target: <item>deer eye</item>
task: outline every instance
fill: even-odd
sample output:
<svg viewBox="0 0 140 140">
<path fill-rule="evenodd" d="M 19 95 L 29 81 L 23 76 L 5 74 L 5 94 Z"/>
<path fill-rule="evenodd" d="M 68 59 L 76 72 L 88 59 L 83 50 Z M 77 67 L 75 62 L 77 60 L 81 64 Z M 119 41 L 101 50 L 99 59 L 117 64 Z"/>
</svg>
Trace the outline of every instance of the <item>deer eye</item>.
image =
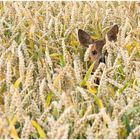
<svg viewBox="0 0 140 140">
<path fill-rule="evenodd" d="M 97 51 L 95 50 L 91 52 L 93 53 L 91 54 L 96 55 L 97 53 Z"/>
</svg>

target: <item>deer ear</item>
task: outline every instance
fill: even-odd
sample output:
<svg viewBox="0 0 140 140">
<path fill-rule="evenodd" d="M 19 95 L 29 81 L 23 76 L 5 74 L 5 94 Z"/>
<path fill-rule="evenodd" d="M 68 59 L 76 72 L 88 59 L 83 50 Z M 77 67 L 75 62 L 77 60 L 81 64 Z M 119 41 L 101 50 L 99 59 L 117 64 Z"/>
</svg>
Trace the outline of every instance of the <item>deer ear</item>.
<svg viewBox="0 0 140 140">
<path fill-rule="evenodd" d="M 78 37 L 79 41 L 81 44 L 82 45 L 85 47 L 87 47 L 94 42 L 94 41 L 89 34 L 84 31 L 81 29 L 79 29 L 78 32 Z"/>
<path fill-rule="evenodd" d="M 116 41 L 117 40 L 117 36 L 119 29 L 118 25 L 114 25 L 107 33 L 108 39 L 110 41 Z"/>
</svg>

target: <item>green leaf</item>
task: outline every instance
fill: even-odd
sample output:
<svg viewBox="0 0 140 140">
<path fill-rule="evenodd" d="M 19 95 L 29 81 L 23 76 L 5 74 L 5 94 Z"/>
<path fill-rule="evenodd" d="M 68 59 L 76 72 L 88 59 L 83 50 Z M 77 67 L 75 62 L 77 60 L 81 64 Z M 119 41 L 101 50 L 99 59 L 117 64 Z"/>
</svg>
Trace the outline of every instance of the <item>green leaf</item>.
<svg viewBox="0 0 140 140">
<path fill-rule="evenodd" d="M 83 117 L 87 109 L 87 108 L 86 104 L 83 104 L 82 108 L 79 114 L 80 114 L 80 117 Z"/>
<path fill-rule="evenodd" d="M 33 133 L 32 132 L 29 139 L 39 139 L 39 136 L 37 134 Z"/>
<path fill-rule="evenodd" d="M 123 66 L 121 64 L 118 69 L 119 72 L 123 80 L 124 77 L 125 79 L 125 73 L 123 69 Z"/>
<path fill-rule="evenodd" d="M 136 106 L 132 108 L 131 108 L 126 111 L 127 116 L 128 115 L 132 113 L 137 113 L 135 112 L 140 111 L 140 106 Z"/>
<path fill-rule="evenodd" d="M 84 78 L 80 84 L 81 86 L 85 86 L 87 81 L 91 75 L 92 71 L 94 67 L 94 62 L 89 68 L 87 72 L 86 73 L 85 77 Z"/>
<path fill-rule="evenodd" d="M 11 121 L 9 118 L 9 125 L 11 129 L 10 136 L 14 139 L 19 139 L 18 133 L 15 127 L 16 122 L 17 118 L 15 115 Z"/>
<path fill-rule="evenodd" d="M 136 112 L 140 111 L 140 106 L 135 106 L 135 107 L 128 109 L 124 114 L 122 120 L 123 118 L 123 122 L 125 126 L 127 133 L 128 136 L 129 134 L 132 130 L 133 129 L 133 125 L 130 125 L 130 123 L 128 115 L 130 115 L 132 113 L 138 113 Z"/>
<path fill-rule="evenodd" d="M 119 92 L 120 94 L 128 87 L 129 83 L 127 83 L 122 87 L 124 88 L 119 89 Z"/>
<path fill-rule="evenodd" d="M 60 54 L 56 53 L 52 53 L 51 55 L 50 53 L 50 57 L 56 58 L 60 57 Z"/>
<path fill-rule="evenodd" d="M 123 120 L 125 127 L 127 131 L 127 135 L 130 135 L 128 134 L 132 131 L 132 127 L 130 125 L 129 119 L 127 114 L 125 113 L 123 116 Z"/>
<path fill-rule="evenodd" d="M 139 54 L 139 44 L 136 39 L 135 41 L 134 39 L 133 43 L 136 48 L 136 49 Z M 132 52 L 132 51 L 131 50 L 131 52 Z"/>
<path fill-rule="evenodd" d="M 53 96 L 53 93 L 49 93 L 47 97 L 46 104 L 47 108 L 50 104 Z"/>
<path fill-rule="evenodd" d="M 58 119 L 59 115 L 59 112 L 57 108 L 55 107 L 53 110 L 52 114 L 55 119 Z"/>
<path fill-rule="evenodd" d="M 100 109 L 104 108 L 101 98 L 100 100 L 99 97 L 94 94 L 92 95 L 94 95 L 94 99 L 96 103 L 99 107 Z"/>
<path fill-rule="evenodd" d="M 63 68 L 66 64 L 66 63 L 65 59 L 63 55 L 61 55 L 59 56 L 60 62 L 60 64 Z"/>
<path fill-rule="evenodd" d="M 12 33 L 10 29 L 6 29 L 8 30 L 5 30 L 4 35 L 9 38 L 12 36 Z"/>
<path fill-rule="evenodd" d="M 37 130 L 39 134 L 41 139 L 46 139 L 46 135 L 44 131 L 39 125 L 36 121 L 32 120 L 32 123 L 33 125 Z"/>
</svg>

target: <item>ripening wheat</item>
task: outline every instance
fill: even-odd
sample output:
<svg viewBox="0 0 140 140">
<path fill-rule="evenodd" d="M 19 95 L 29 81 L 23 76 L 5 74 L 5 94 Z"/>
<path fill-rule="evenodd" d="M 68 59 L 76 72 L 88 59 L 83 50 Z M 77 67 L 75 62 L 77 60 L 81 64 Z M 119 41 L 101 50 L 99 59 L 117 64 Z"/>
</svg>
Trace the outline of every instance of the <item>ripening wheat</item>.
<svg viewBox="0 0 140 140">
<path fill-rule="evenodd" d="M 13 138 L 29 138 L 36 139 L 40 138 L 61 139 L 92 138 L 90 139 L 107 138 L 105 139 L 114 138 L 140 138 L 140 3 L 138 2 L 73 2 L 47 2 L 0 2 L 0 139 Z M 86 51 L 80 44 L 78 40 L 77 33 L 78 29 L 83 29 L 90 33 L 94 39 L 98 39 L 102 38 L 113 24 L 119 25 L 119 31 L 116 42 L 107 41 L 103 49 L 109 54 L 106 58 L 106 64 L 100 64 L 94 73 L 91 72 L 94 66 L 89 60 L 89 54 L 90 48 Z M 95 82 L 99 77 L 100 83 L 98 84 Z"/>
</svg>

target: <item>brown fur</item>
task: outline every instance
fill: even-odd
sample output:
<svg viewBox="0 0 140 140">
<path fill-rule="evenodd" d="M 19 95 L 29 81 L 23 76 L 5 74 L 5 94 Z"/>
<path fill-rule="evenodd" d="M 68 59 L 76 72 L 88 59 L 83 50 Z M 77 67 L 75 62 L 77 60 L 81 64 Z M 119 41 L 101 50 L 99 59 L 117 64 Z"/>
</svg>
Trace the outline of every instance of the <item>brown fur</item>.
<svg viewBox="0 0 140 140">
<path fill-rule="evenodd" d="M 91 47 L 90 58 L 91 62 L 94 62 L 95 63 L 94 68 L 94 72 L 98 66 L 100 62 L 105 62 L 103 61 L 105 57 L 104 55 L 106 54 L 102 54 L 102 49 L 106 42 L 106 40 L 104 39 L 97 40 L 93 40 L 90 35 L 86 32 L 80 29 L 78 31 L 78 35 L 79 41 L 81 44 L 82 45 L 87 48 L 90 46 L 88 45 L 92 45 Z M 118 26 L 119 25 L 115 25 L 107 32 L 108 40 L 111 41 L 115 41 L 117 40 Z"/>
</svg>

